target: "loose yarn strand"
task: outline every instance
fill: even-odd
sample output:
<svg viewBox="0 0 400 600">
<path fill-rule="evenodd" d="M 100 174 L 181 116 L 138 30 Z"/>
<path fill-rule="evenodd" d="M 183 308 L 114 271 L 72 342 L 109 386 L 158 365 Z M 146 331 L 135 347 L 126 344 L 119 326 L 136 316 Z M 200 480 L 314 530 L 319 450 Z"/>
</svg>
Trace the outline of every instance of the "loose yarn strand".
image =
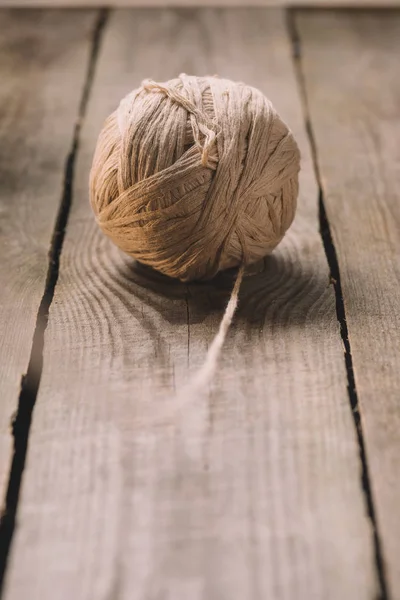
<svg viewBox="0 0 400 600">
<path fill-rule="evenodd" d="M 217 333 L 208 349 L 206 357 L 201 367 L 183 388 L 179 390 L 175 398 L 172 409 L 174 412 L 178 410 L 190 401 L 195 401 L 198 396 L 204 391 L 210 383 L 215 373 L 226 336 L 238 305 L 239 290 L 242 282 L 245 270 L 245 264 L 241 264 L 227 305 Z"/>
<path fill-rule="evenodd" d="M 211 380 L 215 372 L 220 354 L 228 331 L 231 324 L 238 305 L 238 299 L 240 287 L 242 282 L 245 268 L 243 263 L 238 272 L 232 292 L 217 333 L 208 349 L 206 358 L 203 364 L 194 377 L 191 382 L 191 386 L 194 391 L 199 391 L 205 388 Z"/>
<path fill-rule="evenodd" d="M 217 333 L 208 349 L 206 357 L 203 363 L 192 378 L 165 402 L 160 404 L 156 414 L 152 411 L 151 418 L 152 427 L 156 424 L 161 425 L 171 421 L 179 412 L 190 404 L 195 404 L 201 397 L 212 380 L 216 370 L 225 339 L 238 305 L 238 301 L 239 293 L 245 270 L 244 263 L 239 270 L 227 305 Z M 189 413 L 185 413 L 186 417 Z"/>
</svg>

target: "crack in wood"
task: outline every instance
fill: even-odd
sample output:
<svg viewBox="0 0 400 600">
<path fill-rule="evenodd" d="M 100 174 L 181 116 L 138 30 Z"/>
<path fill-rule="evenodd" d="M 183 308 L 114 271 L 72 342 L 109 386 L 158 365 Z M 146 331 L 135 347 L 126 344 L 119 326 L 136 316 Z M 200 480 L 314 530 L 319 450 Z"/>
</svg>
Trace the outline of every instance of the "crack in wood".
<svg viewBox="0 0 400 600">
<path fill-rule="evenodd" d="M 301 40 L 296 27 L 294 10 L 287 9 L 287 23 L 289 36 L 292 42 L 292 55 L 299 88 L 306 129 L 310 144 L 316 178 L 319 190 L 319 220 L 320 232 L 330 272 L 330 279 L 334 289 L 335 295 L 336 313 L 340 328 L 340 335 L 343 342 L 348 394 L 358 444 L 361 467 L 361 485 L 363 490 L 367 514 L 372 526 L 376 571 L 379 584 L 379 595 L 377 600 L 389 600 L 389 595 L 381 541 L 376 516 L 370 480 L 369 470 L 359 406 L 350 342 L 349 337 L 337 255 L 324 203 L 324 191 L 317 156 L 317 149 L 310 116 L 305 78 L 302 68 L 302 61 Z"/>
<path fill-rule="evenodd" d="M 12 415 L 10 422 L 13 439 L 13 453 L 5 501 L 3 505 L 0 521 L 0 597 L 2 595 L 6 570 L 14 533 L 20 492 L 27 453 L 30 429 L 33 412 L 40 384 L 43 366 L 44 337 L 49 317 L 49 312 L 58 278 L 60 260 L 72 199 L 72 189 L 75 161 L 79 145 L 79 139 L 82 123 L 85 116 L 103 31 L 108 17 L 108 9 L 100 9 L 94 29 L 86 77 L 74 130 L 71 148 L 66 161 L 62 196 L 48 255 L 48 268 L 45 287 L 38 311 L 32 343 L 32 348 L 27 371 L 22 377 L 17 411 Z"/>
</svg>

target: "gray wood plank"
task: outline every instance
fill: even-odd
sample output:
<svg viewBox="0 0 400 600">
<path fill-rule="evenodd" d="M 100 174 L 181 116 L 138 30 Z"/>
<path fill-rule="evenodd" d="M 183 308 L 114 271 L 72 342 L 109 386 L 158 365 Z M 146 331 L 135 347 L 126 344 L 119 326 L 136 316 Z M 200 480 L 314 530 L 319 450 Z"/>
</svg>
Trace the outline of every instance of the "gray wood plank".
<svg viewBox="0 0 400 600">
<path fill-rule="evenodd" d="M 84 82 L 90 44 L 89 38 L 95 17 L 94 12 L 2 11 L 0 15 L 0 348 L 0 383 L 1 391 L 0 420 L 0 497 L 4 499 L 12 450 L 11 418 L 17 407 L 22 375 L 27 371 L 38 309 L 44 291 L 50 245 L 58 209 L 62 198 L 65 163 L 70 150 Z"/>
<path fill-rule="evenodd" d="M 392 597 L 400 598 L 400 422 L 400 260 L 400 85 L 398 76 L 400 48 L 400 13 L 379 14 L 315 13 L 299 16 L 298 22 L 303 51 L 302 58 L 312 124 L 314 129 L 327 213 L 338 258 L 354 370 L 378 524 Z"/>
<path fill-rule="evenodd" d="M 376 590 L 371 530 L 364 506 L 357 442 L 347 395 L 343 353 L 325 256 L 318 230 L 317 205 L 318 194 L 298 96 L 283 12 L 242 10 L 166 11 L 118 11 L 113 14 L 105 36 L 79 151 L 72 211 L 63 251 L 61 269 L 46 336 L 44 370 L 32 430 L 16 535 L 7 580 L 6 600 L 45 600 L 142 599 L 209 600 L 373 598 Z M 219 370 L 209 395 L 175 409 L 171 397 L 203 361 L 208 345 L 215 334 L 232 281 L 226 274 L 212 285 L 182 285 L 150 274 L 120 253 L 97 229 L 88 204 L 88 174 L 96 139 L 105 116 L 115 108 L 122 96 L 146 77 L 164 80 L 183 71 L 200 74 L 215 73 L 257 85 L 270 96 L 294 130 L 303 151 L 302 189 L 298 217 L 287 238 L 259 275 L 247 279 L 242 291 L 241 312 L 229 335 Z"/>
</svg>

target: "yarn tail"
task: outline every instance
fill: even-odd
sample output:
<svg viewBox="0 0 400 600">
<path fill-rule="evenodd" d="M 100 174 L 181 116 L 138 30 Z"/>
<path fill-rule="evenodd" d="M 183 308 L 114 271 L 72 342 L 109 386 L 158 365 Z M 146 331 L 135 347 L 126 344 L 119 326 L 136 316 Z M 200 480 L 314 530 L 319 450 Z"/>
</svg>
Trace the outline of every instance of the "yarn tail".
<svg viewBox="0 0 400 600">
<path fill-rule="evenodd" d="M 245 266 L 243 265 L 239 270 L 226 308 L 217 333 L 208 349 L 206 357 L 202 365 L 195 374 L 175 395 L 163 404 L 159 406 L 157 413 L 152 412 L 150 419 L 152 424 L 156 423 L 161 424 L 168 422 L 177 417 L 182 410 L 194 404 L 200 399 L 202 394 L 211 381 L 215 372 L 224 342 L 238 304 L 238 299 L 240 287 L 244 276 Z M 185 412 L 185 421 L 187 426 L 191 416 L 196 421 L 201 421 L 196 411 Z"/>
<path fill-rule="evenodd" d="M 237 308 L 239 292 L 243 278 L 245 267 L 243 264 L 239 269 L 231 295 L 217 333 L 209 347 L 205 361 L 189 383 L 191 392 L 197 393 L 203 390 L 211 381 L 216 369 L 219 357 L 235 312 Z M 187 388 L 186 393 L 190 390 Z"/>
</svg>

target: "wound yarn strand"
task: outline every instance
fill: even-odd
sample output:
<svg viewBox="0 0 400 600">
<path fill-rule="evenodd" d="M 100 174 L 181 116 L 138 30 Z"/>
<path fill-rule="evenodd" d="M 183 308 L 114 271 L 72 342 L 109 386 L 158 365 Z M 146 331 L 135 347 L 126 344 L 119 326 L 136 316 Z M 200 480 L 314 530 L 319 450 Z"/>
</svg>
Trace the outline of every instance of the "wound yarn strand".
<svg viewBox="0 0 400 600">
<path fill-rule="evenodd" d="M 293 220 L 296 208 L 300 154 L 292 133 L 266 97 L 256 88 L 216 77 L 198 77 L 181 74 L 178 78 L 162 83 L 146 80 L 122 100 L 118 108 L 107 119 L 99 137 L 90 174 L 90 200 L 100 228 L 119 248 L 139 261 L 167 275 L 184 281 L 210 279 L 222 270 L 256 262 L 271 252 L 281 240 Z"/>
</svg>

